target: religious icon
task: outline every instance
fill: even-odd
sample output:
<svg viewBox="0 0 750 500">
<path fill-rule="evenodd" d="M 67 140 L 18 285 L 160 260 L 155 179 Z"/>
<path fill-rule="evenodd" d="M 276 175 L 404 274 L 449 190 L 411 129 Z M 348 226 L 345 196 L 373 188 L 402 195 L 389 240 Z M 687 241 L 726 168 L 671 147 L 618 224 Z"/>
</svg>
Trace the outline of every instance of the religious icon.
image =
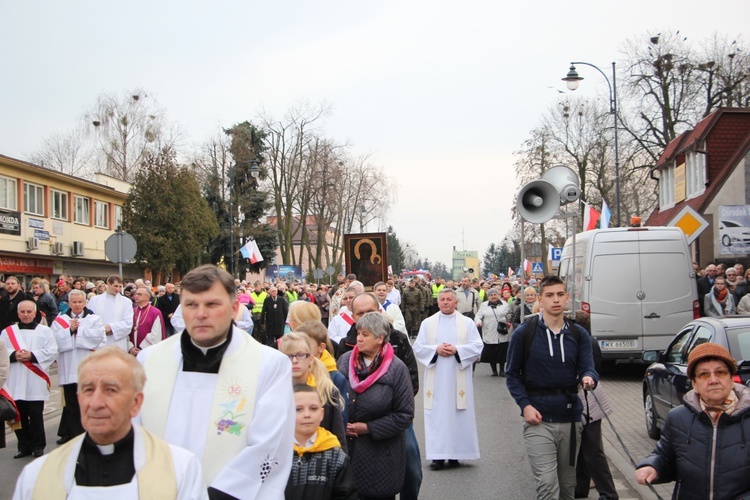
<svg viewBox="0 0 750 500">
<path fill-rule="evenodd" d="M 347 273 L 354 273 L 369 291 L 378 281 L 386 281 L 388 275 L 387 270 L 388 266 L 387 259 L 387 233 L 362 233 L 360 234 L 348 234 L 344 236 L 345 257 Z"/>
</svg>

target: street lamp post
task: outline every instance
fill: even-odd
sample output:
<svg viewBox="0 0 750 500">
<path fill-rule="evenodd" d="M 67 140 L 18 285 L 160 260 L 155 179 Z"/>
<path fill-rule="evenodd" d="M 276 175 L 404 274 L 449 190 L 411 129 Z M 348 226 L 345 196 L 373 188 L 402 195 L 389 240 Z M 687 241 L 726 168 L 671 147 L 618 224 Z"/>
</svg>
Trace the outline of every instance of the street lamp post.
<svg viewBox="0 0 750 500">
<path fill-rule="evenodd" d="M 618 134 L 617 111 L 616 74 L 616 63 L 612 61 L 612 80 L 609 79 L 602 69 L 595 65 L 585 62 L 571 62 L 571 67 L 566 77 L 561 79 L 566 82 L 569 90 L 574 91 L 578 88 L 579 82 L 584 78 L 579 76 L 574 65 L 585 65 L 596 69 L 605 79 L 609 88 L 609 95 L 610 113 L 612 113 L 614 122 L 615 171 L 616 202 L 617 208 L 617 226 L 620 227 L 621 223 L 620 194 L 619 163 L 619 149 Z"/>
<path fill-rule="evenodd" d="M 232 276 L 235 277 L 235 263 L 234 240 L 234 223 L 233 202 L 232 191 L 236 189 L 235 180 L 235 173 L 237 165 L 232 166 L 232 174 L 231 187 L 229 195 L 229 208 L 230 242 L 230 271 Z M 257 160 L 252 163 L 250 170 L 251 177 L 257 182 L 260 172 L 258 161 Z"/>
</svg>

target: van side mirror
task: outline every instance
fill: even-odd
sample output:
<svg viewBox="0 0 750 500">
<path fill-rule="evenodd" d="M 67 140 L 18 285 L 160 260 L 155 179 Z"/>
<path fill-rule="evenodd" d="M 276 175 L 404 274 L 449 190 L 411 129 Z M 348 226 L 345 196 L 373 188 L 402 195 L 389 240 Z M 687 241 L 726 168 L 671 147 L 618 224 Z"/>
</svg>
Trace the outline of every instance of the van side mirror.
<svg viewBox="0 0 750 500">
<path fill-rule="evenodd" d="M 661 351 L 657 350 L 650 350 L 642 352 L 642 361 L 646 363 L 654 363 L 660 361 Z"/>
</svg>

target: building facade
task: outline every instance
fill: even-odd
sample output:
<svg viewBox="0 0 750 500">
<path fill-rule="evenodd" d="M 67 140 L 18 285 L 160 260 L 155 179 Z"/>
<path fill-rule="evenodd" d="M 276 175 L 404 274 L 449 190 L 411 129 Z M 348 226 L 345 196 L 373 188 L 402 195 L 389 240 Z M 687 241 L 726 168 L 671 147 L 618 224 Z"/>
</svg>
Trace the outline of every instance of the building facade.
<svg viewBox="0 0 750 500">
<path fill-rule="evenodd" d="M 452 257 L 452 280 L 459 280 L 464 276 L 468 275 L 472 278 L 478 278 L 480 270 L 479 267 L 478 251 L 457 251 L 454 246 Z"/>
<path fill-rule="evenodd" d="M 750 156 L 750 108 L 719 108 L 698 123 L 694 129 L 686 131 L 669 143 L 653 169 L 653 177 L 658 177 L 659 189 L 659 206 L 646 221 L 646 225 L 652 226 L 673 225 L 685 208 L 689 207 L 707 222 L 706 228 L 700 233 L 691 246 L 693 257 L 703 267 L 712 262 L 724 262 L 730 264 L 740 261 L 747 266 L 750 262 Z"/>
<path fill-rule="evenodd" d="M 38 166 L 28 162 L 0 155 L 0 280 L 14 274 L 27 284 L 32 277 L 43 277 L 51 281 L 61 274 L 86 277 L 90 279 L 103 278 L 118 271 L 118 265 L 111 262 L 105 256 L 105 242 L 119 226 L 122 218 L 122 208 L 130 188 L 129 184 L 102 174 L 96 174 L 95 181 L 90 181 Z M 127 277 L 140 277 L 141 271 L 133 266 L 126 266 L 122 270 Z"/>
</svg>

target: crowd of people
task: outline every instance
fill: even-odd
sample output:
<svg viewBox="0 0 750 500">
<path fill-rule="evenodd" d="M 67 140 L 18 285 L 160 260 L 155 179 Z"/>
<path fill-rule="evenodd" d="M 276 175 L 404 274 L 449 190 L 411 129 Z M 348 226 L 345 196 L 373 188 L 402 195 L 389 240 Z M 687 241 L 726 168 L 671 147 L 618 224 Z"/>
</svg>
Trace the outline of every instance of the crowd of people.
<svg viewBox="0 0 750 500">
<path fill-rule="evenodd" d="M 180 283 L 154 287 L 146 280 L 126 284 L 117 274 L 98 282 L 62 276 L 53 285 L 35 277 L 27 294 L 19 280 L 9 276 L 0 292 L 0 397 L 10 396 L 17 416 L 8 424 L 16 431 L 18 447 L 14 458 L 39 458 L 26 467 L 17 484 L 15 499 L 83 495 L 102 489 L 115 497 L 196 498 L 418 498 L 422 479 L 421 454 L 413 426 L 417 393 L 423 398 L 425 456 L 432 470 L 461 467 L 461 461 L 481 458 L 473 391 L 476 365 L 488 364 L 491 376 L 506 377 L 507 388 L 521 410 L 524 442 L 539 498 L 586 498 L 592 479 L 601 498 L 618 498 L 602 447 L 601 420 L 613 410 L 599 380 L 601 355 L 583 310 L 572 319 L 564 314 L 570 298 L 559 278 L 478 280 L 464 277 L 459 281 L 391 280 L 364 285 L 353 275 L 339 276 L 335 287 L 284 281 L 246 283 L 209 264 L 190 271 Z M 50 390 L 50 368 L 56 360 L 64 407 L 58 429 L 58 448 L 45 456 L 46 440 L 42 412 Z M 648 482 L 679 477 L 668 425 L 658 448 L 638 472 L 638 481 Z M 720 289 L 722 280 L 734 283 L 724 296 L 705 296 L 705 304 L 731 302 L 746 286 L 735 278 L 741 271 L 707 266 L 704 278 Z M 699 369 L 695 381 L 718 378 L 737 369 L 728 365 L 705 376 Z M 695 400 L 697 410 L 716 411 L 717 398 Z M 144 484 L 161 483 L 147 494 Z M 739 390 L 736 401 L 744 402 L 745 394 Z"/>
</svg>

